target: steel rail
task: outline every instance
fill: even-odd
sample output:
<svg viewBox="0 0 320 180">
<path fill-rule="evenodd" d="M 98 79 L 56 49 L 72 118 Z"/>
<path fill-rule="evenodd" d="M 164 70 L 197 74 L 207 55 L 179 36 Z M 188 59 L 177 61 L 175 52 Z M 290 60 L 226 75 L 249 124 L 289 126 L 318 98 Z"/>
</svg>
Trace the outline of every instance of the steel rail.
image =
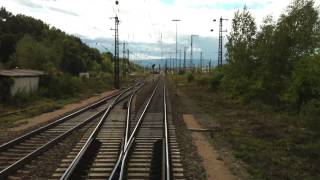
<svg viewBox="0 0 320 180">
<path fill-rule="evenodd" d="M 124 151 L 128 141 L 130 128 L 131 111 L 132 102 L 133 98 L 134 97 L 136 93 L 135 92 L 133 93 L 132 94 L 129 100 L 127 107 L 126 123 L 125 131 L 124 144 L 122 152 L 123 151 Z"/>
<path fill-rule="evenodd" d="M 163 93 L 164 95 L 163 99 L 164 109 L 164 133 L 165 151 L 165 180 L 170 180 L 172 176 L 171 171 L 171 164 L 170 149 L 170 144 L 168 124 L 167 114 L 167 110 L 166 87 L 164 83 Z"/>
<path fill-rule="evenodd" d="M 153 91 L 153 92 L 146 105 L 140 117 L 139 118 L 139 119 L 132 133 L 131 134 L 127 144 L 125 147 L 125 150 L 129 149 L 128 148 L 128 143 L 129 145 L 131 140 L 132 142 L 132 140 L 136 135 L 137 131 L 141 124 L 143 119 L 144 118 L 146 113 L 149 108 L 151 102 L 154 96 L 157 89 L 158 89 L 159 83 L 159 81 L 156 86 Z"/>
<path fill-rule="evenodd" d="M 142 84 L 141 86 L 134 91 L 130 97 L 129 101 L 127 105 L 127 106 L 126 123 L 125 128 L 124 143 L 122 144 L 122 148 L 121 148 L 123 152 L 125 149 L 125 147 L 128 142 L 130 127 L 131 111 L 132 103 L 133 99 L 136 94 L 136 93 L 140 91 L 142 86 L 144 85 Z"/>
<path fill-rule="evenodd" d="M 35 135 L 45 131 L 68 120 L 90 109 L 94 108 L 107 101 L 117 96 L 120 92 L 105 98 L 93 104 L 80 109 L 53 122 L 34 130 L 30 132 L 12 140 L 8 142 L 1 145 L 0 147 L 0 151 L 2 151 L 11 147 L 21 142 L 26 139 L 31 137 Z"/>
<path fill-rule="evenodd" d="M 159 82 L 158 82 L 151 95 L 148 100 L 146 105 L 143 110 L 135 127 L 129 138 L 129 139 L 124 147 L 123 151 L 121 152 L 117 162 L 113 169 L 113 170 L 109 178 L 109 180 L 114 180 L 118 178 L 119 177 L 123 177 L 123 174 L 120 174 L 122 171 L 122 173 L 125 171 L 121 169 L 124 167 L 124 156 L 129 153 L 128 152 L 130 149 L 131 145 L 132 145 L 136 135 L 138 128 L 139 128 L 146 113 L 149 108 L 151 102 L 159 85 Z"/>
<path fill-rule="evenodd" d="M 123 156 L 122 163 L 120 169 L 120 173 L 119 180 L 123 180 L 124 178 L 125 170 L 127 163 L 127 158 L 129 155 L 129 151 L 130 153 L 131 148 L 133 145 L 135 141 L 135 138 L 133 138 L 133 139 L 128 145 L 128 150 L 126 151 L 125 152 Z"/>
<path fill-rule="evenodd" d="M 116 104 L 120 102 L 120 100 L 121 96 L 133 88 L 130 88 L 123 92 L 118 95 L 117 97 L 109 106 L 105 111 L 98 124 L 93 131 L 84 145 L 81 149 L 80 151 L 72 162 L 64 173 L 60 180 L 64 180 L 69 179 L 73 172 L 76 168 L 86 152 L 87 152 L 88 149 L 97 136 L 100 130 L 106 119 L 110 113 L 110 112 L 114 107 Z"/>
<path fill-rule="evenodd" d="M 103 109 L 105 110 L 96 113 L 77 125 L 67 131 L 50 141 L 33 151 L 14 163 L 7 167 L 1 171 L 0 172 L 0 179 L 6 178 L 9 175 L 21 167 L 27 162 L 31 160 L 40 154 L 44 152 L 56 144 L 69 135 L 74 131 L 82 127 L 102 114 L 107 108 Z M 137 85 L 130 87 L 119 94 L 121 94 L 130 90 L 131 89 L 136 86 Z M 118 98 L 115 99 L 118 100 Z"/>
</svg>

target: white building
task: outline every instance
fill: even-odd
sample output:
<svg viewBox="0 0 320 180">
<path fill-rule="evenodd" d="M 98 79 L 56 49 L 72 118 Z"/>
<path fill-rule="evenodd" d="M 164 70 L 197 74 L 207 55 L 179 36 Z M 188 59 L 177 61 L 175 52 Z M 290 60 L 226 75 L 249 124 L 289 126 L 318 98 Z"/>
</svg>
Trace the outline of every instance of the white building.
<svg viewBox="0 0 320 180">
<path fill-rule="evenodd" d="M 20 92 L 31 93 L 29 92 L 34 92 L 38 90 L 40 76 L 44 74 L 42 71 L 33 70 L 21 69 L 14 69 L 10 70 L 0 70 L 0 76 L 10 78 L 14 81 L 10 89 L 11 95 L 14 95 Z"/>
</svg>

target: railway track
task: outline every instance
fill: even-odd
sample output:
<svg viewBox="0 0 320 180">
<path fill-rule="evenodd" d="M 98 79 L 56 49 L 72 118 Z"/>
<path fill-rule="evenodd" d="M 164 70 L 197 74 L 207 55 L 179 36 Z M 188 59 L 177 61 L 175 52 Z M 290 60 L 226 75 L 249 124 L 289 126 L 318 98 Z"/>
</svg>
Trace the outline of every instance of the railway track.
<svg viewBox="0 0 320 180">
<path fill-rule="evenodd" d="M 73 133 L 79 130 L 94 127 L 107 109 L 116 104 L 115 100 L 119 101 L 130 94 L 133 88 L 137 87 L 137 83 L 136 85 L 129 87 L 129 88 L 110 97 L 105 98 L 93 104 L 78 110 L 51 123 L 30 132 L 8 142 L 1 145 L 0 148 L 0 179 L 7 179 L 5 178 L 14 179 L 19 178 L 21 175 L 20 169 L 26 166 L 31 162 L 48 150 L 56 145 L 69 136 Z M 24 171 L 23 173 L 28 173 L 28 171 Z"/>
<path fill-rule="evenodd" d="M 175 128 L 172 122 L 171 109 L 167 102 L 168 97 L 166 91 L 165 84 L 160 80 L 154 88 L 152 92 L 146 100 L 142 108 L 133 116 L 132 107 L 132 103 L 137 91 L 132 92 L 124 101 L 114 106 L 113 110 L 104 115 L 94 129 L 85 135 L 83 137 L 65 159 L 63 159 L 60 166 L 52 176 L 52 179 L 115 179 L 184 179 L 182 165 L 180 161 L 180 153 L 175 134 Z"/>
</svg>

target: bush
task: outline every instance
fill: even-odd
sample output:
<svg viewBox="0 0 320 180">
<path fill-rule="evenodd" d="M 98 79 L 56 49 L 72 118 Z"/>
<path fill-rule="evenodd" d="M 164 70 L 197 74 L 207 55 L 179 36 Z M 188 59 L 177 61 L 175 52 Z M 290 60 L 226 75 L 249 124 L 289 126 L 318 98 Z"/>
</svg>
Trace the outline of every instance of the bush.
<svg viewBox="0 0 320 180">
<path fill-rule="evenodd" d="M 319 133 L 320 127 L 320 119 L 319 121 L 320 113 L 320 100 L 315 100 L 315 99 L 310 101 L 301 108 L 302 110 L 303 115 L 305 115 L 306 119 L 306 123 L 308 127 L 319 135 L 320 135 L 320 131 Z"/>
<path fill-rule="evenodd" d="M 187 76 L 187 80 L 188 82 L 192 82 L 194 79 L 194 75 L 192 73 L 188 73 Z"/>
<path fill-rule="evenodd" d="M 41 94 L 45 96 L 45 97 L 54 98 L 58 98 L 70 96 L 73 96 L 80 93 L 92 93 L 98 91 L 96 90 L 101 91 L 113 85 L 112 80 L 112 75 L 109 73 L 92 73 L 91 75 L 90 73 L 90 78 L 82 78 L 74 76 L 63 74 L 65 75 L 53 76 L 46 76 L 41 78 L 40 85 L 41 89 L 40 90 Z"/>
<path fill-rule="evenodd" d="M 28 93 L 24 91 L 20 91 L 15 94 L 15 95 L 10 97 L 10 99 L 7 103 L 10 105 L 15 106 L 20 106 L 33 101 L 39 98 L 38 97 L 38 96 L 36 92 L 30 93 Z"/>
<path fill-rule="evenodd" d="M 299 111 L 302 106 L 310 101 L 314 99 L 319 99 L 320 95 L 320 56 L 312 56 L 310 57 L 304 57 L 295 65 L 293 73 L 292 80 L 289 87 L 287 91 L 283 96 L 283 101 L 293 107 L 298 111 Z"/>
<path fill-rule="evenodd" d="M 196 79 L 197 84 L 201 86 L 205 86 L 211 84 L 209 82 L 211 81 L 210 77 L 206 76 L 201 76 L 197 78 Z"/>
<path fill-rule="evenodd" d="M 40 87 L 42 87 L 41 91 L 40 91 L 44 96 L 52 98 L 58 98 L 68 96 L 72 96 L 76 94 L 76 93 L 80 93 L 84 88 L 84 84 L 82 80 L 78 77 L 74 77 L 70 75 L 64 75 L 62 76 L 49 76 L 43 77 L 41 81 L 40 82 Z"/>
<path fill-rule="evenodd" d="M 221 81 L 223 78 L 224 77 L 222 72 L 218 69 L 214 69 L 212 72 L 212 76 L 211 83 L 210 85 L 212 89 L 217 90 L 219 87 L 221 83 Z"/>
<path fill-rule="evenodd" d="M 0 101 L 3 102 L 7 101 L 10 97 L 10 93 L 11 87 L 13 83 L 13 80 L 9 78 L 4 78 L 0 77 Z"/>
</svg>

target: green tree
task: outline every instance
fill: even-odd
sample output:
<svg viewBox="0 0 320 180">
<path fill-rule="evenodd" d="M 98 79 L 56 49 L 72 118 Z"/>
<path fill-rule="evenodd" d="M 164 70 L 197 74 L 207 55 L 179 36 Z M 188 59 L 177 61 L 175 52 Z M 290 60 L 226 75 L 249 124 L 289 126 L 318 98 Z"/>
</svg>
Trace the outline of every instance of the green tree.
<svg viewBox="0 0 320 180">
<path fill-rule="evenodd" d="M 113 67 L 112 58 L 112 54 L 108 53 L 103 53 L 102 56 L 103 60 L 102 61 L 102 71 L 107 72 L 113 72 Z"/>
<path fill-rule="evenodd" d="M 56 69 L 58 66 L 59 61 L 60 63 L 60 56 L 56 49 L 44 44 L 43 42 L 39 42 L 32 38 L 30 35 L 26 34 L 23 38 L 18 41 L 16 49 L 16 52 L 13 54 L 12 59 L 14 59 L 14 65 L 15 65 L 21 68 L 35 69 L 47 71 L 52 71 L 52 69 Z"/>
<path fill-rule="evenodd" d="M 227 55 L 227 59 L 229 63 L 233 64 L 233 66 L 238 70 L 235 72 L 245 75 L 250 76 L 254 66 L 255 58 L 251 55 L 253 55 L 253 51 L 256 33 L 256 25 L 253 17 L 246 7 L 241 11 L 236 12 L 232 21 L 232 29 L 228 37 L 228 42 L 226 45 L 228 51 Z"/>
<path fill-rule="evenodd" d="M 65 39 L 63 43 L 64 49 L 62 61 L 61 60 L 60 66 L 63 71 L 66 72 L 70 73 L 74 75 L 78 75 L 81 72 L 83 72 L 87 70 L 87 69 L 84 58 L 82 57 L 81 48 L 79 42 L 75 41 L 74 41 L 70 38 L 66 39 Z"/>
</svg>

